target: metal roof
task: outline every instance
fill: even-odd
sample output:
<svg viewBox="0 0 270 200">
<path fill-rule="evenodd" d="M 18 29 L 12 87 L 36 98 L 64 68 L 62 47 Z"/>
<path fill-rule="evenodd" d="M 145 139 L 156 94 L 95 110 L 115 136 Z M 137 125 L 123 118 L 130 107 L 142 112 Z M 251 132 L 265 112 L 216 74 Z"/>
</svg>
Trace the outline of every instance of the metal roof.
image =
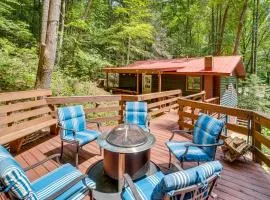
<svg viewBox="0 0 270 200">
<path fill-rule="evenodd" d="M 181 58 L 161 60 L 154 60 L 138 61 L 132 64 L 126 66 L 105 68 L 104 71 L 110 73 L 150 73 L 154 74 L 161 73 L 170 73 L 190 75 L 218 75 L 229 76 L 233 74 L 239 77 L 245 77 L 245 71 L 241 56 L 218 56 L 213 58 L 213 66 L 212 70 L 205 70 L 205 66 L 204 57 L 192 58 Z"/>
</svg>

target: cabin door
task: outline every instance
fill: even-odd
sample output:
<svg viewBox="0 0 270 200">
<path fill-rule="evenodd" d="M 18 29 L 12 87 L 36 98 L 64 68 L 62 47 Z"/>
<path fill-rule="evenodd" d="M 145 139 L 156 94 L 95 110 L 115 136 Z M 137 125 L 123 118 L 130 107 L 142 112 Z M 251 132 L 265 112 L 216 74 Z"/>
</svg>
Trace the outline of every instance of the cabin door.
<svg viewBox="0 0 270 200">
<path fill-rule="evenodd" d="M 142 93 L 144 94 L 151 93 L 152 91 L 152 75 L 150 75 L 142 74 Z"/>
</svg>

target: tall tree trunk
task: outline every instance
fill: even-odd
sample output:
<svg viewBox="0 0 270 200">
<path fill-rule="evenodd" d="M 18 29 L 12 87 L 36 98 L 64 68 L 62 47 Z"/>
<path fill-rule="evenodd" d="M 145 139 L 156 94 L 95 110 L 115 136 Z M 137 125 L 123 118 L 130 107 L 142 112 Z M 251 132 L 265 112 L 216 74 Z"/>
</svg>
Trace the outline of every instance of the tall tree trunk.
<svg viewBox="0 0 270 200">
<path fill-rule="evenodd" d="M 57 65 L 59 65 L 61 60 L 62 52 L 63 41 L 64 35 L 64 29 L 65 21 L 66 3 L 65 5 L 66 0 L 62 0 L 61 5 L 61 10 L 60 21 L 59 32 L 60 30 L 59 39 L 58 51 L 57 56 Z"/>
<path fill-rule="evenodd" d="M 256 74 L 257 70 L 257 55 L 258 39 L 258 31 L 259 15 L 259 0 L 257 0 L 256 3 L 255 19 L 255 28 L 254 43 L 254 64 L 253 73 Z"/>
<path fill-rule="evenodd" d="M 212 9 L 211 16 L 211 41 L 210 39 L 211 47 L 211 53 L 212 55 L 215 51 L 215 34 L 216 36 L 215 32 L 216 28 L 215 30 L 215 19 L 214 6 L 212 6 L 211 11 Z"/>
<path fill-rule="evenodd" d="M 85 21 L 88 17 L 92 2 L 92 0 L 88 0 L 86 8 L 83 15 L 83 18 Z"/>
<path fill-rule="evenodd" d="M 245 15 L 247 10 L 248 4 L 248 0 L 245 0 L 243 6 L 239 21 L 239 24 L 238 24 L 236 37 L 233 50 L 233 55 L 237 55 L 238 53 L 239 46 L 240 42 L 240 40 L 242 33 L 243 26 L 245 18 Z"/>
<path fill-rule="evenodd" d="M 50 0 L 45 0 L 43 1 L 42 12 L 42 16 L 40 41 L 39 56 L 39 60 L 37 72 L 35 86 L 35 88 L 39 87 L 39 79 L 41 75 L 41 71 L 43 63 L 44 53 L 46 41 L 47 28 L 48 22 L 49 9 L 50 5 Z"/>
<path fill-rule="evenodd" d="M 220 18 L 221 21 L 220 22 L 221 22 L 220 27 L 219 35 L 218 39 L 217 44 L 215 55 L 221 55 L 222 45 L 224 37 L 224 34 L 226 22 L 229 8 L 230 2 L 229 4 L 229 0 L 226 5 L 226 6 L 222 19 Z"/>
<path fill-rule="evenodd" d="M 38 71 L 36 83 L 36 88 L 50 88 L 51 80 L 52 73 L 55 62 L 56 53 L 57 41 L 57 31 L 60 13 L 61 0 L 51 0 L 49 5 L 48 23 L 47 27 L 46 40 L 44 52 L 44 55 L 39 58 L 41 58 L 40 65 Z"/>
<path fill-rule="evenodd" d="M 130 62 L 130 53 L 131 41 L 131 37 L 129 36 L 128 40 L 128 44 L 127 55 L 127 59 L 126 64 L 128 65 Z"/>
<path fill-rule="evenodd" d="M 258 37 L 258 14 L 259 0 L 254 0 L 253 3 L 253 18 L 252 35 L 251 53 L 251 63 L 250 72 L 254 74 L 256 74 L 257 56 Z"/>
</svg>

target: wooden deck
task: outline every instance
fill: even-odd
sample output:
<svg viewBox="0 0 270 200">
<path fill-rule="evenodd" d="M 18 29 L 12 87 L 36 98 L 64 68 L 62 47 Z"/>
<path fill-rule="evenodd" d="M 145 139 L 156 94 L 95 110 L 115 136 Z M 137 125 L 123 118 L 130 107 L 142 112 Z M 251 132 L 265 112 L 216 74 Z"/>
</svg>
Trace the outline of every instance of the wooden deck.
<svg viewBox="0 0 270 200">
<path fill-rule="evenodd" d="M 225 169 L 222 174 L 215 192 L 218 196 L 219 199 L 229 200 L 240 199 L 246 200 L 261 199 L 270 199 L 270 175 L 259 165 L 249 161 L 240 160 L 232 164 L 223 162 L 221 157 L 222 155 L 220 151 L 218 151 L 216 158 L 220 160 L 224 166 Z M 151 130 L 156 137 L 157 141 L 152 151 L 151 158 L 153 161 L 161 167 L 167 165 L 169 157 L 168 151 L 164 143 L 171 135 L 170 130 L 177 128 L 177 121 L 178 117 L 176 112 L 171 111 L 171 112 L 152 120 L 151 123 Z M 60 152 L 60 141 L 59 136 L 51 136 L 49 139 L 47 138 L 37 144 L 28 145 L 20 154 L 16 155 L 16 159 L 24 167 L 31 165 L 43 159 L 49 155 Z M 79 165 L 79 169 L 84 173 L 88 170 L 90 166 L 103 158 L 99 154 L 98 144 L 94 142 L 84 146 L 84 152 L 80 153 Z M 58 166 L 54 161 L 50 161 L 42 166 L 38 167 L 34 170 L 29 171 L 27 174 L 31 181 L 32 181 L 54 169 Z M 73 163 L 73 147 L 68 145 L 65 147 L 65 154 L 64 158 L 65 162 L 69 162 Z M 196 164 L 186 163 L 184 169 Z M 176 139 L 181 140 L 188 140 L 178 135 L 177 135 Z M 102 129 L 105 130 L 110 128 L 108 126 Z"/>
</svg>

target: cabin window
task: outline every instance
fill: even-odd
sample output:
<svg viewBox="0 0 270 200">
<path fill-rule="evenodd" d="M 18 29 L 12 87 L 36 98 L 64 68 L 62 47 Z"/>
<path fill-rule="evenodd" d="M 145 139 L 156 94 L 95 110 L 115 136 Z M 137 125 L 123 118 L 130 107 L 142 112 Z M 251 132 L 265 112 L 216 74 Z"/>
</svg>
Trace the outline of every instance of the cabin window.
<svg viewBox="0 0 270 200">
<path fill-rule="evenodd" d="M 187 78 L 186 87 L 187 91 L 200 91 L 201 89 L 201 77 L 188 76 Z"/>
</svg>

